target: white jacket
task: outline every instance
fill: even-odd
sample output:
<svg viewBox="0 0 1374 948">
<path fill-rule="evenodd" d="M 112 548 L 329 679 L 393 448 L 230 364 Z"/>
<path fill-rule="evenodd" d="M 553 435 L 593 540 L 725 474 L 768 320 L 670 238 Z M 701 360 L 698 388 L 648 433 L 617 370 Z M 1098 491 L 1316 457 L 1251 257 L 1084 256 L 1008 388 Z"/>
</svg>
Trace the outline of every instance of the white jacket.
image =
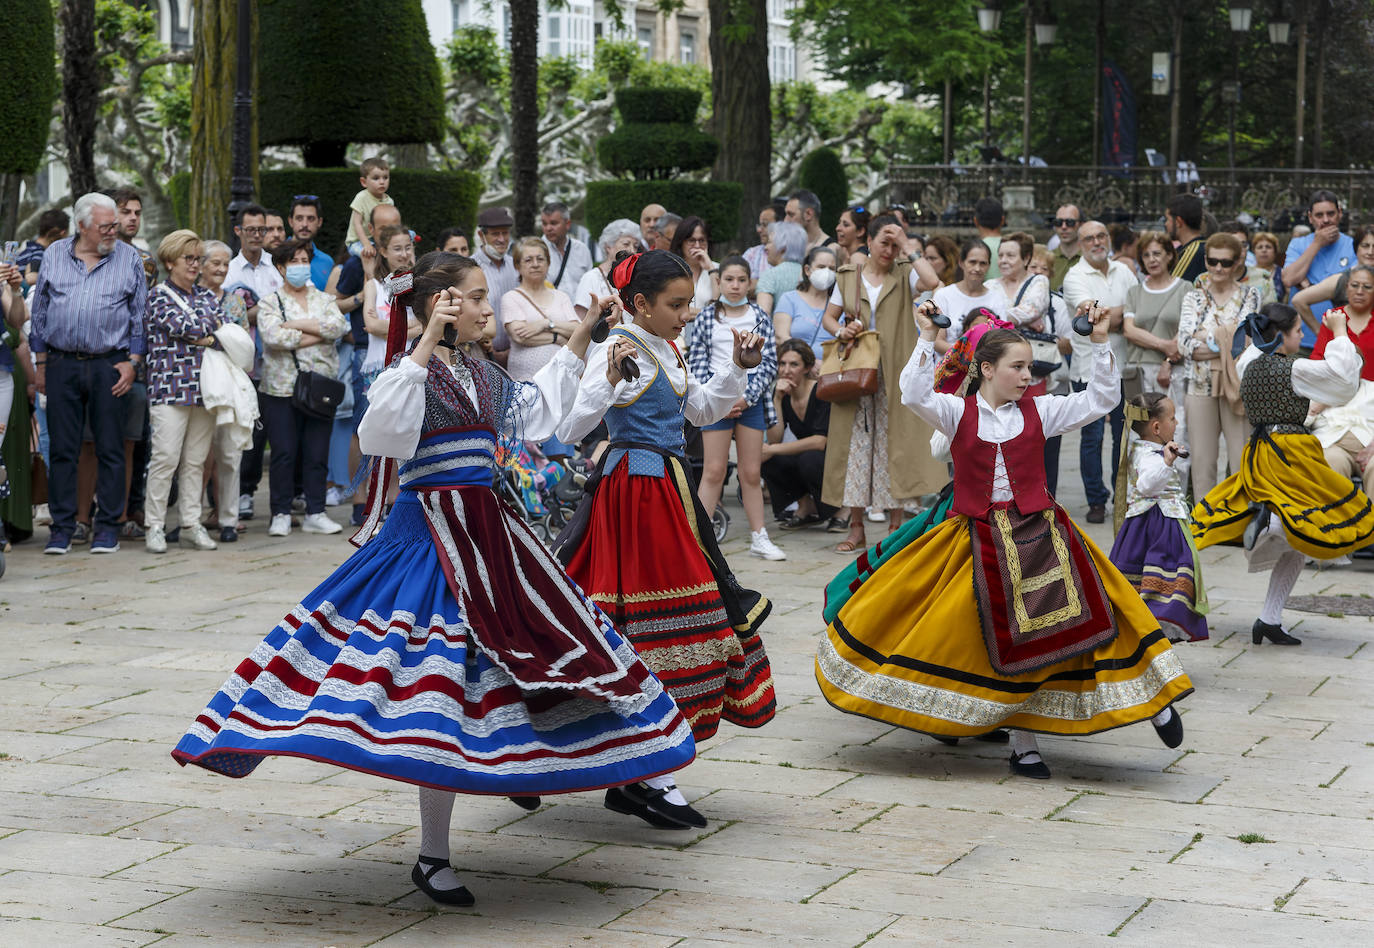
<svg viewBox="0 0 1374 948">
<path fill-rule="evenodd" d="M 215 416 L 216 426 L 231 425 L 232 446 L 237 450 L 245 450 L 251 447 L 254 426 L 259 416 L 257 394 L 247 373 L 242 367 L 242 353 L 252 353 L 252 342 L 243 329 L 230 323 L 220 326 L 214 334 L 226 351 L 207 347 L 203 353 L 200 377 L 201 396 L 204 406 Z M 247 361 L 251 367 L 251 354 Z"/>
</svg>

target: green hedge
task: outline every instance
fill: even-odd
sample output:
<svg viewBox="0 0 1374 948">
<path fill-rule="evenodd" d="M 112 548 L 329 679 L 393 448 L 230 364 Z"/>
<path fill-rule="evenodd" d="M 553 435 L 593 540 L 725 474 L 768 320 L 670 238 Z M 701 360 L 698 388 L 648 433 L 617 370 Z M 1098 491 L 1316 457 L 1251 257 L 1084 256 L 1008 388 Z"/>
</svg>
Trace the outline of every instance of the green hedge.
<svg viewBox="0 0 1374 948">
<path fill-rule="evenodd" d="M 440 231 L 450 226 L 460 226 L 472 230 L 482 189 L 481 176 L 469 171 L 436 171 L 392 168 L 389 192 L 401 212 L 404 222 L 422 238 L 416 249 L 419 254 L 434 249 L 433 243 Z M 262 192 L 258 203 L 286 214 L 295 194 L 314 194 L 320 197 L 324 219 L 317 245 L 328 253 L 337 254 L 341 249 L 351 213 L 349 206 L 360 189 L 359 172 L 354 169 L 283 169 L 260 172 Z"/>
<path fill-rule="evenodd" d="M 842 161 L 837 153 L 827 148 L 819 148 L 805 155 L 799 169 L 799 188 L 815 192 L 821 203 L 820 228 L 827 233 L 833 234 L 840 215 L 848 205 L 848 183 Z"/>
<path fill-rule="evenodd" d="M 668 87 L 622 87 L 615 92 L 615 104 L 623 123 L 659 124 L 666 123 L 695 124 L 702 96 L 700 91 L 688 88 Z"/>
<path fill-rule="evenodd" d="M 640 180 L 669 178 L 680 172 L 706 168 L 714 164 L 719 148 L 718 141 L 690 124 L 625 124 L 596 141 L 597 157 L 603 169 L 615 175 L 630 175 Z"/>
<path fill-rule="evenodd" d="M 585 207 L 588 227 L 594 236 L 612 220 L 623 218 L 638 222 L 640 211 L 649 203 L 657 203 L 682 216 L 696 215 L 705 219 L 714 241 L 730 242 L 739 228 L 743 190 L 742 184 L 728 182 L 666 181 L 630 181 L 613 180 L 592 182 L 587 185 Z"/>
<path fill-rule="evenodd" d="M 259 132 L 261 145 L 364 142 L 409 143 L 441 141 L 445 113 L 439 64 L 430 41 L 421 0 L 392 0 L 380 5 L 373 0 L 331 0 L 327 3 L 292 0 L 259 0 Z"/>
<path fill-rule="evenodd" d="M 4 66 L 0 73 L 0 173 L 27 175 L 38 170 L 47 143 L 53 101 L 58 89 L 55 62 L 53 6 L 49 0 L 10 0 L 4 19 L 4 33 L 10 37 L 4 56 Z"/>
</svg>

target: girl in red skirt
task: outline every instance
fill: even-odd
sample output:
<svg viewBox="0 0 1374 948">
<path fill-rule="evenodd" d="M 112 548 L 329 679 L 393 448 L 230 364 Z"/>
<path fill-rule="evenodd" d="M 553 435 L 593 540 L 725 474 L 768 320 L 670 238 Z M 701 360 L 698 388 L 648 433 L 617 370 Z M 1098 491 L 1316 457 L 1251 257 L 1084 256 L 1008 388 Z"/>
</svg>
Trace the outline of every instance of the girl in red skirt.
<svg viewBox="0 0 1374 948">
<path fill-rule="evenodd" d="M 747 370 L 760 364 L 764 340 L 754 332 L 733 332 L 733 361 L 703 384 L 692 377 L 675 343 L 689 317 L 693 288 L 690 270 L 681 258 L 664 251 L 619 255 L 611 280 L 634 324 L 615 327 L 606 343 L 593 348 L 572 410 L 556 433 L 562 441 L 577 442 L 605 418 L 611 442 L 588 486 L 588 496 L 554 547 L 571 577 L 606 612 L 675 699 L 698 741 L 715 735 L 721 718 L 744 727 L 760 727 L 774 716 L 776 703 L 769 664 L 757 629 L 772 607 L 766 597 L 740 586 L 722 556 L 684 457 L 684 420 L 704 426 L 725 416 L 746 391 Z M 705 819 L 688 805 L 669 775 L 608 790 L 605 805 L 665 829 L 706 826 Z"/>
</svg>

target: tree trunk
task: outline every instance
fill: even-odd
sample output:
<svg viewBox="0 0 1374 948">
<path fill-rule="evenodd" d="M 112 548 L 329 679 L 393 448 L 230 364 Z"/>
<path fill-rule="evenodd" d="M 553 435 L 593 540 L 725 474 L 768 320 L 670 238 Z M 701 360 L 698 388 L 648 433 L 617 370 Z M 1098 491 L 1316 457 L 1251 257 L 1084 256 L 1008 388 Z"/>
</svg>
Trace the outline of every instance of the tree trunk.
<svg viewBox="0 0 1374 948">
<path fill-rule="evenodd" d="M 237 0 L 198 0 L 195 17 L 190 153 L 192 174 L 189 201 L 190 228 L 205 239 L 231 240 L 231 225 L 226 213 L 231 197 L 234 120 L 234 99 L 237 75 L 236 62 L 238 40 Z M 256 92 L 254 88 L 254 109 L 253 134 L 249 152 L 255 193 L 257 188 Z M 256 36 L 256 7 L 254 3 L 252 34 Z"/>
<path fill-rule="evenodd" d="M 95 50 L 95 0 L 62 0 L 59 16 L 62 31 L 64 139 L 68 157 L 68 172 L 72 196 L 77 197 L 98 189 L 94 160 L 94 143 L 96 132 L 96 113 L 100 86 Z"/>
<path fill-rule="evenodd" d="M 712 174 L 714 180 L 740 183 L 743 187 L 743 206 L 738 233 L 733 235 L 713 234 L 715 242 L 739 241 L 742 246 L 754 242 L 754 213 L 770 201 L 771 138 L 770 89 L 766 0 L 708 0 L 710 23 L 709 44 L 712 70 L 713 130 L 721 146 Z"/>
<path fill-rule="evenodd" d="M 538 0 L 511 0 L 510 5 L 511 168 L 514 197 L 513 215 L 516 235 L 526 235 L 535 233 L 539 182 L 538 125 Z"/>
<path fill-rule="evenodd" d="M 23 176 L 16 173 L 0 175 L 0 207 L 3 211 L 0 215 L 0 239 L 9 240 L 17 238 L 16 230 L 18 221 L 20 187 Z"/>
<path fill-rule="evenodd" d="M 1312 162 L 1314 169 L 1323 167 L 1324 107 L 1324 84 L 1327 56 L 1327 46 L 1330 6 L 1329 2 L 1322 2 L 1317 5 L 1316 22 L 1316 42 L 1315 83 L 1313 107 Z"/>
</svg>

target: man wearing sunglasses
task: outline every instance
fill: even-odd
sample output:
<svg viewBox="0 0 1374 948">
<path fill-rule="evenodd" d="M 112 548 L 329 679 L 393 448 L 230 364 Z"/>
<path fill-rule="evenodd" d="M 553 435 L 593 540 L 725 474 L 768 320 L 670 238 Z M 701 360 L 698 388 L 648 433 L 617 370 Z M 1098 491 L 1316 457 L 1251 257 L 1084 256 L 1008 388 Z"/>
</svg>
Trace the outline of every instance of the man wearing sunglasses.
<svg viewBox="0 0 1374 948">
<path fill-rule="evenodd" d="M 1055 232 L 1048 247 L 1053 254 L 1053 269 L 1051 277 L 1051 290 L 1061 290 L 1067 272 L 1080 260 L 1079 237 L 1079 227 L 1081 223 L 1081 213 L 1077 205 L 1067 204 L 1058 208 L 1052 223 Z"/>
</svg>

